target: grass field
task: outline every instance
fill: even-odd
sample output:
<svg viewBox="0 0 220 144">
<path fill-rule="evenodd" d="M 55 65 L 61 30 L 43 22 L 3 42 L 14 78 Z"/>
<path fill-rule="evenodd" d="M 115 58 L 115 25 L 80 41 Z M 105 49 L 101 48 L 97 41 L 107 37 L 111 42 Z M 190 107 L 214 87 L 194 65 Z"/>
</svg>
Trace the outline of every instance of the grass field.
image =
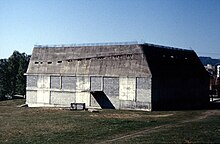
<svg viewBox="0 0 220 144">
<path fill-rule="evenodd" d="M 156 112 L 134 111 L 106 110 L 101 110 L 97 113 L 93 113 L 86 111 L 71 111 L 66 109 L 50 108 L 25 108 L 15 107 L 18 105 L 24 103 L 24 100 L 9 100 L 9 101 L 0 101 L 0 143 L 54 143 L 122 143 L 220 143 L 220 110 L 210 110 L 188 111 L 168 111 Z"/>
</svg>

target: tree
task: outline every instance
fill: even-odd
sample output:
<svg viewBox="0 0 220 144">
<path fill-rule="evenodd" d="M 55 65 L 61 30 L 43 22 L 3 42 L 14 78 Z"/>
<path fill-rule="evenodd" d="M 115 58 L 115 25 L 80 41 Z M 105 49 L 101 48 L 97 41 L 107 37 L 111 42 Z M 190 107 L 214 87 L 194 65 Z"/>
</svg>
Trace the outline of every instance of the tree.
<svg viewBox="0 0 220 144">
<path fill-rule="evenodd" d="M 16 79 L 18 71 L 20 58 L 21 56 L 19 55 L 21 55 L 18 51 L 14 51 L 12 55 L 9 57 L 8 62 L 8 70 L 9 80 L 8 78 L 9 82 L 9 92 L 8 94 L 13 96 L 14 94 L 15 96 L 16 88 L 16 80 L 18 79 Z"/>
<path fill-rule="evenodd" d="M 26 91 L 26 76 L 25 78 L 24 74 L 26 71 L 28 66 L 29 60 L 28 54 L 27 56 L 25 53 L 22 53 L 20 56 L 19 62 L 19 66 L 16 77 L 16 87 L 15 92 L 16 94 L 25 95 Z"/>
<path fill-rule="evenodd" d="M 12 55 L 8 58 L 10 59 L 0 59 L 0 100 L 5 99 L 6 94 L 7 95 L 11 95 L 12 96 L 16 94 L 24 95 L 26 92 L 26 78 L 24 75 L 25 71 L 26 72 L 30 58 L 31 57 L 24 53 L 22 53 L 22 54 L 17 51 L 14 51 Z"/>
<path fill-rule="evenodd" d="M 0 59 L 0 100 L 6 99 L 5 98 L 5 96 L 8 92 L 9 91 L 8 86 L 8 63 L 7 59 Z"/>
</svg>

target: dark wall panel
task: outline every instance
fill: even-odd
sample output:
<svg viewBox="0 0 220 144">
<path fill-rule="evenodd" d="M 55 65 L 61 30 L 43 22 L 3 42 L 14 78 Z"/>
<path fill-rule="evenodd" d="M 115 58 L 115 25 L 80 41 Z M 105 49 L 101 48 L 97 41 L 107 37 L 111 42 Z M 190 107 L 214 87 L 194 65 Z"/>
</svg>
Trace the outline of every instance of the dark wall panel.
<svg viewBox="0 0 220 144">
<path fill-rule="evenodd" d="M 58 76 L 51 76 L 50 86 L 51 88 L 60 89 L 61 87 L 60 82 L 61 84 L 60 80 L 60 77 Z"/>
<path fill-rule="evenodd" d="M 76 90 L 76 77 L 68 76 L 69 77 L 66 76 L 64 77 L 62 77 L 62 89 L 72 90 Z"/>
<path fill-rule="evenodd" d="M 107 77 L 105 77 L 104 80 L 104 91 L 107 96 L 119 96 L 119 78 Z"/>
<path fill-rule="evenodd" d="M 32 75 L 28 75 L 27 78 L 27 87 L 37 87 L 37 84 L 38 76 L 33 75 L 35 76 Z"/>
<path fill-rule="evenodd" d="M 91 77 L 90 81 L 91 83 L 91 90 L 94 91 L 101 91 L 102 89 L 102 77 Z"/>
</svg>

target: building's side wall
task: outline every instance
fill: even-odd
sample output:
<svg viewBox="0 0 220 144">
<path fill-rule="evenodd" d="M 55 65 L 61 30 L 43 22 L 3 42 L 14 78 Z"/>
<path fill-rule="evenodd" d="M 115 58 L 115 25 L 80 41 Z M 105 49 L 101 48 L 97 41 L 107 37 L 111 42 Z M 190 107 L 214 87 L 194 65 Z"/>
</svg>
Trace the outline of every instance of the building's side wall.
<svg viewBox="0 0 220 144">
<path fill-rule="evenodd" d="M 152 74 L 152 106 L 153 106 L 152 110 L 167 110 L 186 109 L 199 108 L 199 105 L 205 107 L 209 102 L 209 97 L 208 93 L 209 87 L 208 74 L 195 52 L 191 50 L 187 50 L 172 48 L 166 48 L 159 46 L 145 44 L 147 45 L 143 45 L 143 51 Z"/>
<path fill-rule="evenodd" d="M 153 110 L 167 110 L 188 109 L 195 109 L 199 108 L 204 107 L 206 106 L 209 99 L 209 98 L 205 96 L 208 95 L 208 78 L 207 80 L 200 78 L 193 78 L 187 77 L 189 78 L 179 77 L 161 77 L 160 79 L 156 78 L 153 78 L 152 91 L 152 98 Z"/>
<path fill-rule="evenodd" d="M 65 76 L 35 75 L 27 75 L 27 98 L 26 103 L 30 106 L 65 106 L 69 107 L 71 102 L 81 103 L 85 103 L 87 107 L 96 107 L 100 108 L 101 103 L 96 100 L 90 93 L 90 91 L 103 91 L 110 102 L 116 109 L 134 109 L 151 110 L 151 77 L 114 77 L 92 76 Z"/>
</svg>

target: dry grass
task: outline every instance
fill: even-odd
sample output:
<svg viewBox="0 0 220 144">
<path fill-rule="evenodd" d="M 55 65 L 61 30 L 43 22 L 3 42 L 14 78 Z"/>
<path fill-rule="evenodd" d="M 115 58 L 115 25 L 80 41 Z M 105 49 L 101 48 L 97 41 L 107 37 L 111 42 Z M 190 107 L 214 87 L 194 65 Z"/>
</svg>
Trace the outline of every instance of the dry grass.
<svg viewBox="0 0 220 144">
<path fill-rule="evenodd" d="M 219 121 L 220 117 L 220 110 L 196 111 L 181 111 L 155 112 L 133 111 L 106 110 L 102 110 L 98 113 L 91 113 L 87 111 L 73 111 L 61 109 L 35 108 L 20 108 L 15 106 L 24 103 L 24 100 L 14 100 L 12 101 L 4 101 L 0 102 L 0 143 L 152 143 L 156 142 L 183 143 L 205 142 L 209 143 L 216 142 L 220 142 L 219 133 L 220 135 L 220 125 Z"/>
</svg>

